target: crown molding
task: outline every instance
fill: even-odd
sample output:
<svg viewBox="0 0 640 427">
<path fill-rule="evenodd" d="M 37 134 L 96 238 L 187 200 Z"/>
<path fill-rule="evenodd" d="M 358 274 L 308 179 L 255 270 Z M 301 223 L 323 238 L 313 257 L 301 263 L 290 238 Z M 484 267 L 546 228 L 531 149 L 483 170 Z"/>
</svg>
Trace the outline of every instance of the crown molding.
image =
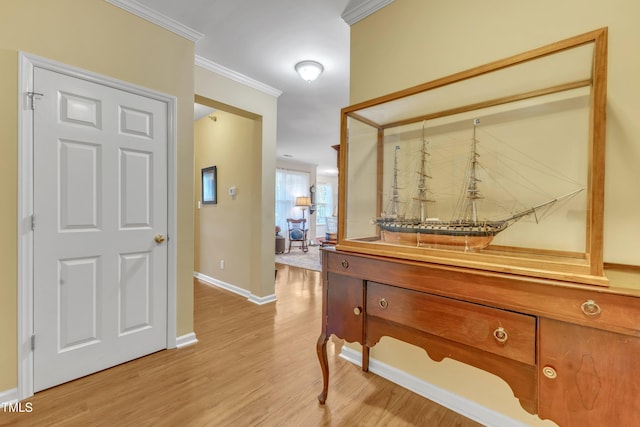
<svg viewBox="0 0 640 427">
<path fill-rule="evenodd" d="M 351 0 L 340 17 L 350 26 L 356 23 L 377 11 L 394 1 L 395 0 Z"/>
<path fill-rule="evenodd" d="M 278 98 L 283 92 L 280 90 L 272 87 L 221 65 L 197 55 L 195 57 L 195 65 L 216 73 L 247 86 Z"/>
<path fill-rule="evenodd" d="M 203 37 L 203 34 L 189 27 L 146 6 L 141 4 L 134 0 L 104 0 L 113 5 L 129 12 L 139 17 L 162 27 L 178 35 L 195 43 Z"/>
</svg>

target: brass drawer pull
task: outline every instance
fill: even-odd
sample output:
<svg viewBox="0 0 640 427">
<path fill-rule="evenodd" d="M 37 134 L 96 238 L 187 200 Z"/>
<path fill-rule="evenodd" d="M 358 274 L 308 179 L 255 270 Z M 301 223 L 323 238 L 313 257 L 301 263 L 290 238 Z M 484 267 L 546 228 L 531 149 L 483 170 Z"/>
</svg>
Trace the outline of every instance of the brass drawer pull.
<svg viewBox="0 0 640 427">
<path fill-rule="evenodd" d="M 362 312 L 362 308 L 360 307 L 354 307 L 353 311 L 356 316 L 360 315 Z"/>
<path fill-rule="evenodd" d="M 386 299 L 385 298 L 381 298 L 378 303 L 380 307 L 380 308 L 385 309 L 388 307 L 388 303 Z"/>
<path fill-rule="evenodd" d="M 497 341 L 502 344 L 506 343 L 508 339 L 508 335 L 506 331 L 503 327 L 498 327 L 498 328 L 494 330 L 493 335 L 496 340 Z"/>
<path fill-rule="evenodd" d="M 581 309 L 584 314 L 588 316 L 596 316 L 600 314 L 601 313 L 601 309 L 599 305 L 593 300 L 587 300 L 581 305 Z"/>
<path fill-rule="evenodd" d="M 343 268 L 347 269 L 349 266 L 349 264 L 347 260 L 342 260 L 341 264 Z"/>
<path fill-rule="evenodd" d="M 544 366 L 542 371 L 545 377 L 549 378 L 550 379 L 555 379 L 557 376 L 557 372 L 553 367 L 549 366 Z"/>
</svg>

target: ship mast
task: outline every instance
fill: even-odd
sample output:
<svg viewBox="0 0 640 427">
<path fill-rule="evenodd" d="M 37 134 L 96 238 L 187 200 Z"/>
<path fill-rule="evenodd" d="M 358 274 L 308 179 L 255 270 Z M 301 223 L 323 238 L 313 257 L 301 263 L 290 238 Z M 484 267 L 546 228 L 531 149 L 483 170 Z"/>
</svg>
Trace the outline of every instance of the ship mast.
<svg viewBox="0 0 640 427">
<path fill-rule="evenodd" d="M 428 216 L 427 208 L 426 204 L 435 202 L 436 201 L 428 198 L 429 188 L 427 184 L 427 179 L 431 179 L 431 176 L 427 174 L 426 162 L 429 155 L 426 146 L 427 143 L 425 137 L 425 125 L 423 121 L 422 132 L 422 139 L 421 156 L 419 170 L 417 171 L 418 177 L 418 183 L 417 187 L 418 191 L 416 199 L 419 205 L 419 221 L 424 222 Z"/>
<path fill-rule="evenodd" d="M 400 150 L 400 146 L 395 146 L 394 155 L 393 183 L 392 184 L 391 209 L 392 210 L 386 214 L 390 217 L 397 218 L 398 216 L 398 211 L 399 201 L 400 197 L 397 177 L 398 173 L 398 151 Z"/>
<path fill-rule="evenodd" d="M 478 159 L 479 155 L 477 151 L 478 140 L 476 136 L 476 129 L 480 122 L 480 119 L 474 119 L 473 135 L 472 142 L 469 173 L 469 177 L 466 192 L 466 200 L 464 206 L 464 219 L 474 223 L 478 222 L 478 216 L 476 200 L 482 198 L 478 188 L 477 183 L 481 181 L 477 176 Z"/>
</svg>

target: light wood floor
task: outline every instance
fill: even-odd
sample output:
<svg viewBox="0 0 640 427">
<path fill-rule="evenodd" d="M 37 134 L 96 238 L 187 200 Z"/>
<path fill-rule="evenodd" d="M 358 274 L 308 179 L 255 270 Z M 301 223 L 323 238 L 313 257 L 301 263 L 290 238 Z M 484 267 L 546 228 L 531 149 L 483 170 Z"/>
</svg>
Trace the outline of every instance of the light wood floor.
<svg viewBox="0 0 640 427">
<path fill-rule="evenodd" d="M 243 298 L 195 281 L 195 330 L 199 343 L 179 350 L 166 350 L 39 393 L 29 400 L 32 405 L 32 413 L 13 414 L 0 412 L 0 425 L 51 426 L 313 426 L 480 426 L 471 421 L 373 374 L 364 373 L 356 366 L 338 357 L 341 342 L 334 338 L 329 342 L 330 386 L 326 405 L 319 405 L 316 397 L 321 389 L 321 373 L 315 351 L 315 343 L 320 332 L 321 286 L 319 273 L 279 264 L 276 286 L 277 303 L 260 306 L 254 305 Z"/>
</svg>

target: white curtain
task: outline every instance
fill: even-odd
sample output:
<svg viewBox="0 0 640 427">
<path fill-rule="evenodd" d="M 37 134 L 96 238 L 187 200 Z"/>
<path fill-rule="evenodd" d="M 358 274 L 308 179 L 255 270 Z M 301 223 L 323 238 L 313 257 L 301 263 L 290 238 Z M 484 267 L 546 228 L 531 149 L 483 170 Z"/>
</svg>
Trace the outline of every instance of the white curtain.
<svg viewBox="0 0 640 427">
<path fill-rule="evenodd" d="M 310 176 L 309 172 L 304 172 L 282 169 L 276 169 L 275 202 L 275 215 L 276 225 L 280 226 L 282 231 L 281 235 L 286 237 L 287 222 L 286 218 L 302 218 L 302 211 L 300 207 L 295 207 L 295 203 L 296 197 L 305 196 L 309 196 Z M 307 209 L 305 216 L 309 222 L 309 210 Z"/>
</svg>

